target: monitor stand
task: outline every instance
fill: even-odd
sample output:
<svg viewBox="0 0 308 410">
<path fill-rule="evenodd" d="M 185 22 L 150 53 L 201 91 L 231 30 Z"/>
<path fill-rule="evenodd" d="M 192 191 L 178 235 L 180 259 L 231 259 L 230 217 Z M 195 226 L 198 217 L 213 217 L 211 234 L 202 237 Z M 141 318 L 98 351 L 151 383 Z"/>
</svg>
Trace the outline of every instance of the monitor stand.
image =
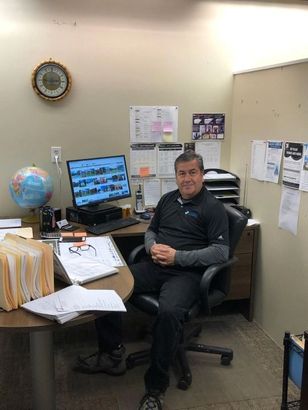
<svg viewBox="0 0 308 410">
<path fill-rule="evenodd" d="M 103 204 L 101 204 L 86 206 L 79 207 L 80 210 L 83 210 L 92 213 L 109 211 L 117 208 L 116 206 L 109 204 L 101 203 Z"/>
</svg>

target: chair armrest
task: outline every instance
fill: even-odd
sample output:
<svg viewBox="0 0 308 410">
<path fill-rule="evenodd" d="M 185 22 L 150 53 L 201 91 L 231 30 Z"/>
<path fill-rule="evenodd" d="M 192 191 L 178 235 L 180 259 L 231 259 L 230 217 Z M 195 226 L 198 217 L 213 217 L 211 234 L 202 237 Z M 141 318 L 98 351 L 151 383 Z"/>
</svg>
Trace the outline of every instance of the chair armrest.
<svg viewBox="0 0 308 410">
<path fill-rule="evenodd" d="M 142 244 L 138 246 L 131 251 L 128 257 L 128 265 L 130 265 L 136 263 L 142 259 L 142 257 L 146 256 L 146 250 L 144 244 Z"/>
<path fill-rule="evenodd" d="M 201 279 L 200 286 L 200 296 L 203 310 L 206 314 L 210 314 L 211 308 L 219 304 L 224 300 L 227 295 L 229 291 L 230 285 L 230 274 L 231 268 L 239 258 L 233 257 L 226 262 L 219 264 L 214 264 L 209 266 L 205 271 Z M 215 288 L 213 292 L 211 292 L 212 288 L 212 285 L 215 280 Z"/>
</svg>

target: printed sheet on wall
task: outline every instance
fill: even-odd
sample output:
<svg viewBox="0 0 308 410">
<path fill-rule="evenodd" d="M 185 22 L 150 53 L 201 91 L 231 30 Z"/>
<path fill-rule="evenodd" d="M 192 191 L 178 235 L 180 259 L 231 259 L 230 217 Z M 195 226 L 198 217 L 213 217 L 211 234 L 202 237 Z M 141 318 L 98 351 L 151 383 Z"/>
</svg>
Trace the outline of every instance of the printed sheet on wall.
<svg viewBox="0 0 308 410">
<path fill-rule="evenodd" d="M 130 143 L 147 143 L 176 142 L 178 139 L 178 106 L 130 106 Z"/>
</svg>

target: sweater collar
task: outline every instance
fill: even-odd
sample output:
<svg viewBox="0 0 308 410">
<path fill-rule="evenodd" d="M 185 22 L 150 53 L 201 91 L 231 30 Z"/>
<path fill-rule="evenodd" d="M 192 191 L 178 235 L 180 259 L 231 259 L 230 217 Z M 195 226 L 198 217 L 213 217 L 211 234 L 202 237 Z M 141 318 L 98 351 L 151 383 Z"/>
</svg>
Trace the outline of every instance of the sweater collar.
<svg viewBox="0 0 308 410">
<path fill-rule="evenodd" d="M 176 199 L 181 205 L 185 205 L 186 204 L 191 203 L 195 205 L 199 205 L 203 198 L 203 194 L 205 190 L 205 189 L 204 185 L 199 192 L 198 194 L 193 197 L 189 199 L 183 199 L 179 193 L 178 197 Z"/>
</svg>

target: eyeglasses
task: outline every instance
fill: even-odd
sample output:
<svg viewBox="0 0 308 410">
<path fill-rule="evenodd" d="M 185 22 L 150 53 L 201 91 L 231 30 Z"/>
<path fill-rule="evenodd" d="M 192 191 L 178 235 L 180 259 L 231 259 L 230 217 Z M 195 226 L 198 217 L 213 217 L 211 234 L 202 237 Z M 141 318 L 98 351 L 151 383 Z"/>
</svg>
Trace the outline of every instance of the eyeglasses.
<svg viewBox="0 0 308 410">
<path fill-rule="evenodd" d="M 81 252 L 88 251 L 91 249 L 93 249 L 96 257 L 97 255 L 97 253 L 95 247 L 89 244 L 88 244 L 82 243 L 84 244 L 76 244 L 68 248 L 70 253 L 75 253 L 81 256 Z"/>
</svg>

